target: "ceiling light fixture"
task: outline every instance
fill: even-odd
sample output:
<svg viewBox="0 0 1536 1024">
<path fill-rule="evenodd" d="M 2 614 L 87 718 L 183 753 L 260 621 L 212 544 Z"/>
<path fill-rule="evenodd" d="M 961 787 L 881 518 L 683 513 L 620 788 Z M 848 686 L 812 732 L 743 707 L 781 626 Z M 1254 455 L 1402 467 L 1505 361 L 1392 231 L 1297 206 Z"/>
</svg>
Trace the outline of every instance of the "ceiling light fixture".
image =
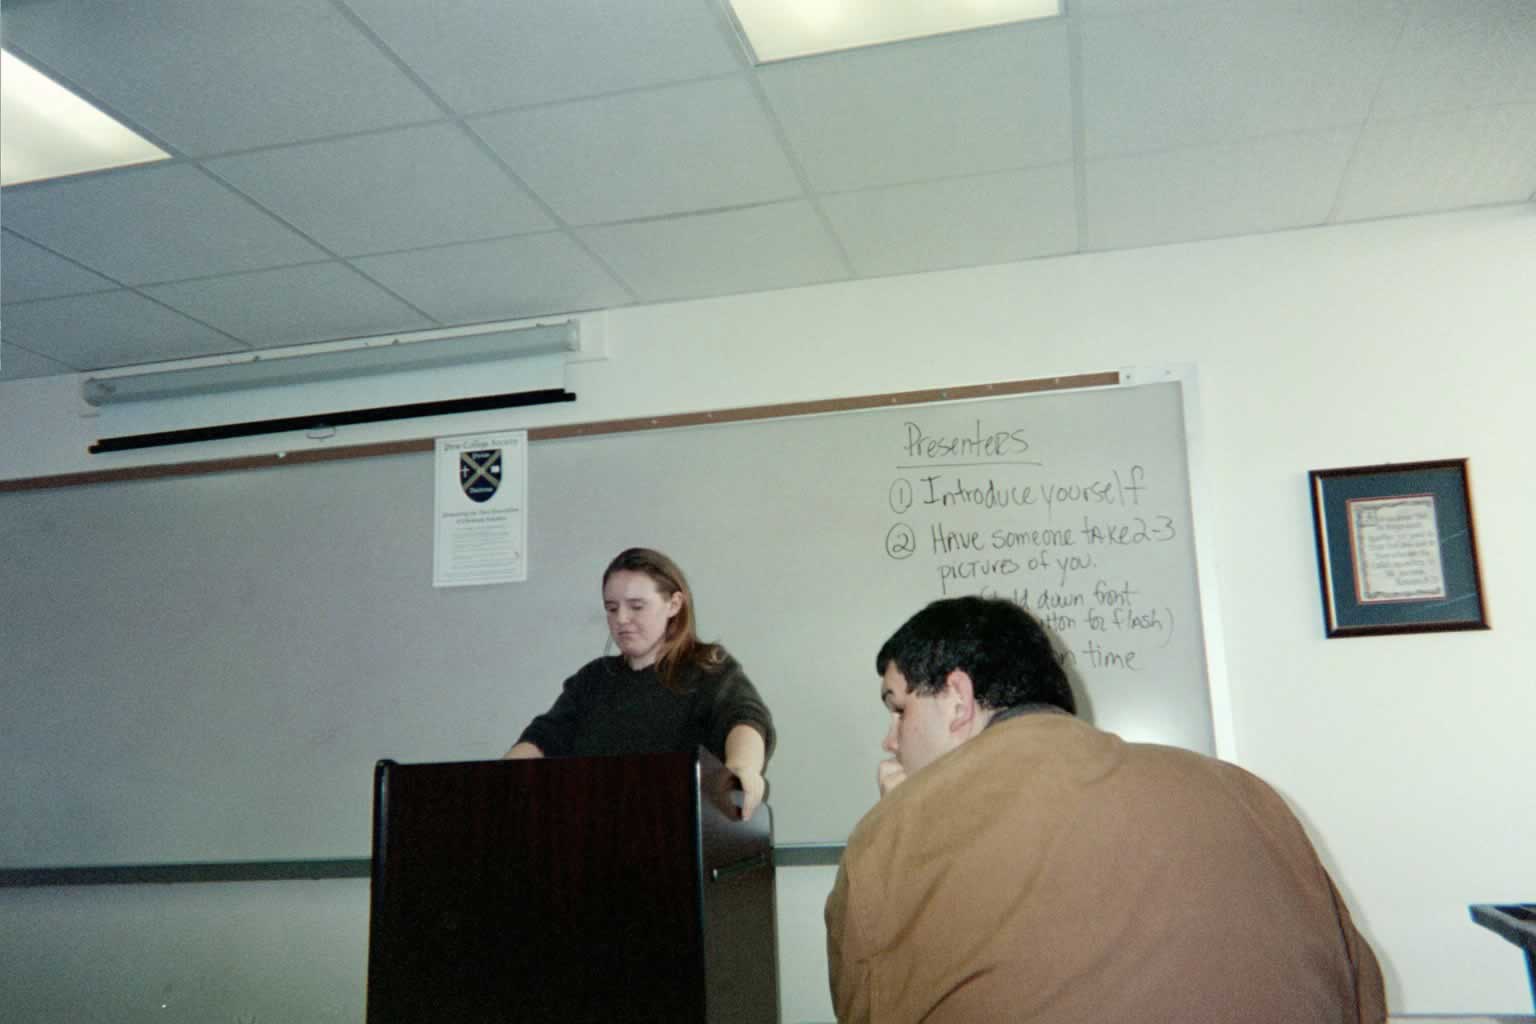
<svg viewBox="0 0 1536 1024">
<path fill-rule="evenodd" d="M 1061 14 L 1061 0 L 888 0 L 727 0 L 733 15 L 755 63 L 762 64 L 813 55 L 1057 16 Z"/>
<path fill-rule="evenodd" d="M 0 50 L 0 131 L 5 141 L 0 150 L 0 185 L 7 186 L 93 171 L 170 159 L 170 155 L 9 52 Z"/>
</svg>

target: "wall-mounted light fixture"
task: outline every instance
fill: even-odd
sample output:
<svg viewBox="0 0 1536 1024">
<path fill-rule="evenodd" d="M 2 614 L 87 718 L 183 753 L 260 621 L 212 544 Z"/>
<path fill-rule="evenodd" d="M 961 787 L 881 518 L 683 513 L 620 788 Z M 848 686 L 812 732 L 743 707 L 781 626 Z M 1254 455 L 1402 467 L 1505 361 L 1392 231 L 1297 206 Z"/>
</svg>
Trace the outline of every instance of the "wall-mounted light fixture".
<svg viewBox="0 0 1536 1024">
<path fill-rule="evenodd" d="M 231 362 L 188 368 L 86 377 L 81 386 L 83 399 L 92 406 L 216 394 L 249 389 L 353 379 L 382 374 L 465 366 L 533 355 L 580 351 L 580 324 L 574 321 L 423 341 L 386 341 L 355 348 L 281 357 L 257 354 Z"/>
<path fill-rule="evenodd" d="M 88 377 L 81 384 L 83 401 L 95 407 L 145 403 L 140 409 L 168 413 L 173 429 L 100 438 L 87 449 L 94 454 L 298 431 L 334 433 L 336 427 L 396 420 L 475 413 L 576 400 L 563 386 L 562 354 L 579 359 L 583 354 L 580 322 L 573 320 L 554 324 L 500 329 L 420 340 L 386 338 L 351 347 L 287 355 L 263 353 L 215 363 L 180 368 L 117 372 Z M 280 415 L 279 408 L 292 404 L 307 405 L 302 388 L 280 401 L 283 386 L 321 383 L 352 389 L 352 399 L 411 398 L 406 401 L 358 408 L 346 401 L 328 411 Z M 411 392 L 432 393 L 412 374 L 469 369 L 471 380 L 492 386 L 498 393 L 418 400 Z M 211 396 L 230 396 L 219 404 L 224 412 L 237 405 L 256 413 L 258 418 L 187 426 L 179 400 Z M 396 378 L 389 386 L 352 387 L 386 375 Z"/>
</svg>

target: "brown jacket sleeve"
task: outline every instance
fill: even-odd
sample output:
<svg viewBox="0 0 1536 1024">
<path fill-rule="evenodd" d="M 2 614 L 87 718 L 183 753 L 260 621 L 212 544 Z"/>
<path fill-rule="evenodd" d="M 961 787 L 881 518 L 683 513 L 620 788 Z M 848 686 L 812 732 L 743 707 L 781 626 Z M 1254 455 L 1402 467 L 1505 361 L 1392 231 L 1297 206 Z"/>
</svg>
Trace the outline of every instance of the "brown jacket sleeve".
<svg viewBox="0 0 1536 1024">
<path fill-rule="evenodd" d="M 860 948 L 856 923 L 849 917 L 849 878 L 845 864 L 840 864 L 835 884 L 826 904 L 825 913 L 830 988 L 836 1019 L 842 1024 L 866 1024 L 871 1018 L 869 991 L 869 965 L 866 951 Z"/>
<path fill-rule="evenodd" d="M 1328 883 L 1350 962 L 1353 968 L 1359 1024 L 1385 1024 L 1387 1016 L 1383 977 L 1373 950 L 1354 925 L 1347 906 L 1330 877 Z"/>
</svg>

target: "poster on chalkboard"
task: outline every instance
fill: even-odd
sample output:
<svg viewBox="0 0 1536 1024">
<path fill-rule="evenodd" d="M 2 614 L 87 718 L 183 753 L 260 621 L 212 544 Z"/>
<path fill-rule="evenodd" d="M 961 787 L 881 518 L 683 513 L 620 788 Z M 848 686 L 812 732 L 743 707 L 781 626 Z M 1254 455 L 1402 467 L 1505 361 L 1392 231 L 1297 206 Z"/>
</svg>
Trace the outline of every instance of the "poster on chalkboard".
<svg viewBox="0 0 1536 1024">
<path fill-rule="evenodd" d="M 433 583 L 436 588 L 526 581 L 527 522 L 526 517 L 527 431 L 502 432 L 438 438 L 435 448 L 434 544 Z"/>
</svg>

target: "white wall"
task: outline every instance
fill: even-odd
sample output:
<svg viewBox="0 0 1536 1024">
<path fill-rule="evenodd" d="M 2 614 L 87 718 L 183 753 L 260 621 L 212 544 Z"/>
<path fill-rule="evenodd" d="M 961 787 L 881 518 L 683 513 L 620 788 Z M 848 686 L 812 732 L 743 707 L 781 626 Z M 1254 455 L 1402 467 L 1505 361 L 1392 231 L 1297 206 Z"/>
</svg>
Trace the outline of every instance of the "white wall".
<svg viewBox="0 0 1536 1024">
<path fill-rule="evenodd" d="M 1529 765 L 1536 687 L 1522 641 L 1535 613 L 1536 534 L 1527 528 L 1536 499 L 1536 463 L 1528 452 L 1536 421 L 1536 206 L 1521 206 L 616 311 L 602 317 L 610 359 L 572 368 L 577 403 L 497 416 L 496 424 L 528 426 L 1173 363 L 1193 363 L 1199 370 L 1203 471 L 1210 490 L 1203 527 L 1212 537 L 1238 760 L 1274 783 L 1298 808 L 1382 960 L 1397 1013 L 1530 1011 L 1524 964 L 1515 947 L 1469 921 L 1468 903 L 1536 900 L 1536 774 Z M 1325 641 L 1305 475 L 1308 469 L 1467 456 L 1491 631 Z M 0 384 L 0 480 L 169 459 L 166 455 L 85 456 L 95 425 L 80 418 L 73 378 Z M 819 897 L 830 883 L 830 871 L 803 869 L 781 873 L 785 1021 L 829 1019 L 820 959 Z M 331 444 L 431 433 L 419 423 L 343 432 Z M 282 438 L 264 450 L 297 449 L 307 442 Z"/>
</svg>

